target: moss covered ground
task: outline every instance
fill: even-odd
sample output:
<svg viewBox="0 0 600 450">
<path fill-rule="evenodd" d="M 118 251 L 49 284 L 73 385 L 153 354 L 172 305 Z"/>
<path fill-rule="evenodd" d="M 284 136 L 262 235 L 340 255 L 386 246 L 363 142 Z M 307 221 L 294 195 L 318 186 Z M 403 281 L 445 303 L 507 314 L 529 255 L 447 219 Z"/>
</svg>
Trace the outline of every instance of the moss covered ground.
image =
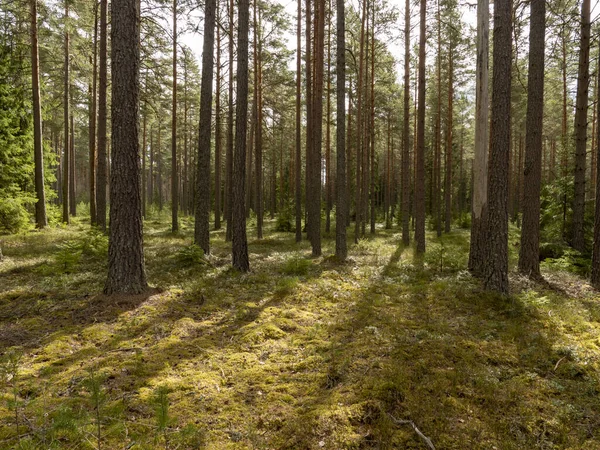
<svg viewBox="0 0 600 450">
<path fill-rule="evenodd" d="M 332 259 L 334 236 L 324 236 L 324 258 L 311 258 L 308 243 L 295 244 L 293 233 L 274 233 L 275 222 L 267 222 L 267 238 L 257 241 L 249 228 L 251 272 L 243 275 L 230 269 L 229 247 L 222 230 L 211 233 L 213 252 L 207 259 L 191 245 L 193 220 L 182 219 L 182 232 L 171 234 L 166 216 L 154 216 L 145 223 L 145 251 L 148 277 L 153 289 L 143 296 L 106 297 L 100 294 L 106 273 L 106 238 L 82 220 L 69 227 L 0 237 L 4 259 L 0 264 L 0 448 L 57 449 L 426 449 L 426 444 L 411 427 L 394 421 L 410 420 L 440 449 L 600 449 L 600 298 L 581 277 L 553 264 L 544 265 L 545 284 L 537 284 L 511 274 L 512 294 L 507 299 L 483 292 L 466 270 L 469 232 L 460 229 L 440 239 L 428 234 L 428 254 L 416 260 L 411 247 L 402 248 L 397 230 L 378 229 L 376 234 L 350 247 L 349 262 L 340 266 Z M 511 235 L 511 251 L 515 252 L 518 239 Z"/>
</svg>

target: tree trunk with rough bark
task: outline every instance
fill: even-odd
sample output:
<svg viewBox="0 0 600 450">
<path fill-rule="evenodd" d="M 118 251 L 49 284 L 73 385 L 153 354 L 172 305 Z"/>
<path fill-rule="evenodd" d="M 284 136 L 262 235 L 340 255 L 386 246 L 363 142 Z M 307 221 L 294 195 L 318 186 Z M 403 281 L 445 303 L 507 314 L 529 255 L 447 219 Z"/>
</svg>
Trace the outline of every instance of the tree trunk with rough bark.
<svg viewBox="0 0 600 450">
<path fill-rule="evenodd" d="M 586 167 L 588 107 L 589 70 L 590 32 L 591 27 L 590 20 L 590 0 L 583 0 L 581 18 L 581 35 L 579 59 L 579 71 L 577 89 L 575 123 L 575 138 L 576 142 L 575 155 L 573 218 L 572 244 L 573 248 L 581 252 L 585 251 L 584 223 L 585 207 L 585 187 Z"/>
<path fill-rule="evenodd" d="M 63 98 L 64 118 L 64 152 L 62 169 L 62 190 L 63 194 L 62 199 L 62 221 L 68 225 L 70 222 L 69 212 L 70 202 L 70 167 L 71 163 L 70 152 L 70 129 L 69 125 L 70 115 L 70 65 L 69 24 L 69 3 L 65 2 L 65 7 L 64 28 L 65 26 L 64 41 L 64 94 Z"/>
<path fill-rule="evenodd" d="M 196 189 L 195 223 L 194 242 L 201 247 L 205 254 L 210 254 L 210 227 L 209 223 L 210 203 L 210 171 L 211 137 L 212 101 L 214 41 L 215 26 L 216 0 L 207 0 L 205 8 L 204 39 L 203 46 L 201 92 L 200 103 L 200 116 L 198 146 L 198 155 Z"/>
<path fill-rule="evenodd" d="M 494 10 L 493 59 L 494 63 L 493 70 L 491 125 L 492 132 L 490 150 L 488 194 L 489 209 L 487 215 L 485 238 L 486 259 L 484 264 L 483 277 L 485 289 L 498 292 L 502 294 L 508 294 L 509 287 L 508 276 L 508 198 L 511 107 L 512 27 L 512 0 L 496 0 Z"/>
<path fill-rule="evenodd" d="M 417 254 L 423 254 L 425 250 L 425 147 L 425 56 L 426 34 L 426 0 L 420 0 L 420 30 L 419 53 L 418 76 L 418 100 L 416 158 L 415 191 L 415 232 L 416 250 Z"/>
<path fill-rule="evenodd" d="M 111 176 L 110 201 L 110 224 L 108 262 L 108 276 L 104 290 L 105 294 L 139 294 L 147 289 L 143 249 L 143 223 L 141 207 L 141 186 L 139 148 L 139 125 L 138 120 L 139 104 L 140 30 L 140 17 L 139 2 L 135 0 L 113 0 L 111 12 L 111 59 L 113 63 L 112 72 L 112 107 L 111 111 L 112 131 L 111 135 L 113 152 Z"/>
<path fill-rule="evenodd" d="M 177 232 L 179 229 L 178 219 L 179 199 L 178 167 L 177 152 L 177 0 L 173 0 L 173 51 L 172 74 L 172 115 L 171 138 L 171 208 L 172 224 L 171 228 L 172 232 Z"/>
<path fill-rule="evenodd" d="M 336 256 L 339 261 L 345 261 L 347 257 L 347 241 L 346 234 L 348 210 L 349 203 L 346 176 L 345 107 L 346 72 L 345 51 L 345 7 L 343 1 L 337 1 L 337 13 L 336 36 L 337 45 L 336 64 L 336 73 L 337 77 L 336 92 L 337 109 L 336 120 L 336 151 L 337 155 L 336 170 L 336 247 L 335 252 Z"/>
<path fill-rule="evenodd" d="M 96 200 L 97 224 L 100 229 L 106 231 L 106 220 L 107 204 L 106 200 L 107 188 L 107 84 L 107 79 L 108 75 L 107 66 L 107 40 L 108 22 L 107 18 L 108 0 L 100 0 L 100 33 L 99 56 L 99 79 L 98 102 L 98 135 L 97 142 L 98 148 L 97 183 Z"/>
<path fill-rule="evenodd" d="M 45 201 L 43 149 L 41 105 L 39 78 L 39 57 L 38 42 L 37 19 L 37 0 L 30 0 L 31 26 L 31 52 L 32 74 L 32 87 L 34 130 L 34 153 L 35 175 L 36 204 L 35 206 L 36 228 L 41 229 L 47 227 L 47 221 Z"/>
<path fill-rule="evenodd" d="M 236 101 L 236 126 L 233 177 L 237 182 L 233 183 L 232 220 L 232 264 L 234 268 L 242 272 L 246 272 L 250 270 L 248 250 L 245 209 L 245 174 L 247 135 L 248 81 L 248 46 L 249 24 L 249 0 L 238 0 L 238 40 L 237 45 L 238 51 Z"/>
</svg>

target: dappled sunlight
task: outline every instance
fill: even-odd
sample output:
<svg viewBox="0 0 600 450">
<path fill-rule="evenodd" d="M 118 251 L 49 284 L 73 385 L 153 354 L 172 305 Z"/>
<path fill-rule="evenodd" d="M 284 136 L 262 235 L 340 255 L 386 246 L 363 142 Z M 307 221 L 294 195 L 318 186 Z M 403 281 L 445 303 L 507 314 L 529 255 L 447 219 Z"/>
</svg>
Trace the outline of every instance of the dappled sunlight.
<svg viewBox="0 0 600 450">
<path fill-rule="evenodd" d="M 161 287 L 139 296 L 106 297 L 98 294 L 104 278 L 103 263 L 95 254 L 103 249 L 82 247 L 82 257 L 67 272 L 50 264 L 55 275 L 41 275 L 21 247 L 28 236 L 15 238 L 19 245 L 5 247 L 11 269 L 2 268 L 9 282 L 0 291 L 0 343 L 8 352 L 20 352 L 17 379 L 20 414 L 33 423 L 47 416 L 54 424 L 71 423 L 74 427 L 48 429 L 61 443 L 81 443 L 92 429 L 94 409 L 90 401 L 89 381 L 94 373 L 104 393 L 102 438 L 108 449 L 118 442 L 135 442 L 148 448 L 157 446 L 156 402 L 168 402 L 170 443 L 183 447 L 202 441 L 205 448 L 415 448 L 421 443 L 411 428 L 396 425 L 390 417 L 411 420 L 440 448 L 542 448 L 549 445 L 592 449 L 600 415 L 599 391 L 600 349 L 598 343 L 600 308 L 586 290 L 571 298 L 547 285 L 518 284 L 509 300 L 484 293 L 465 270 L 468 233 L 460 230 L 429 242 L 428 253 L 415 263 L 413 247 L 402 247 L 399 234 L 385 229 L 351 247 L 347 264 L 337 264 L 328 257 L 333 242 L 324 241 L 325 257 L 313 258 L 306 242 L 296 247 L 293 234 L 275 233 L 268 239 L 250 242 L 252 271 L 244 275 L 229 268 L 229 246 L 218 233 L 210 257 L 181 259 L 176 255 L 191 245 L 191 227 L 185 227 L 176 235 L 165 232 L 163 224 L 147 224 L 146 259 L 150 283 Z M 52 261 L 52 252 L 63 242 L 86 238 L 83 231 L 34 236 L 28 246 L 42 245 L 40 251 L 27 251 L 41 260 Z M 8 389 L 0 409 L 2 442 L 15 442 L 14 409 Z M 22 264 L 19 271 L 13 266 L 19 257 Z"/>
</svg>

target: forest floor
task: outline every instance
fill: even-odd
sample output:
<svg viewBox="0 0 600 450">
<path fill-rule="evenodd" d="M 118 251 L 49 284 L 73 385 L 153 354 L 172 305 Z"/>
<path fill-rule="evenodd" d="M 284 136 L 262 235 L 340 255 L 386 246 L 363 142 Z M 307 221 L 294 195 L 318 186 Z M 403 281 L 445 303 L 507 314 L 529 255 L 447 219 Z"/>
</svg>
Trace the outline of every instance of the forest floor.
<svg viewBox="0 0 600 450">
<path fill-rule="evenodd" d="M 294 233 L 274 233 L 275 222 L 267 222 L 266 239 L 255 240 L 253 227 L 249 229 L 251 272 L 243 275 L 230 269 L 230 249 L 221 230 L 211 234 L 213 254 L 204 260 L 191 245 L 193 221 L 185 217 L 179 234 L 170 233 L 166 214 L 145 222 L 145 249 L 148 278 L 154 289 L 144 296 L 100 296 L 106 273 L 106 239 L 81 219 L 69 227 L 0 237 L 4 259 L 0 264 L 0 448 L 123 449 L 427 449 L 425 441 L 404 420 L 409 420 L 440 449 L 600 449 L 600 304 L 598 296 L 581 277 L 551 264 L 544 265 L 545 284 L 537 284 L 511 274 L 512 294 L 507 299 L 484 293 L 466 270 L 469 231 L 459 229 L 439 239 L 428 233 L 428 252 L 423 260 L 414 260 L 412 247 L 402 247 L 398 230 L 382 230 L 350 247 L 349 262 L 340 266 L 331 258 L 311 258 L 308 242 L 294 243 Z M 325 237 L 323 249 L 326 256 L 333 254 L 333 234 Z M 518 238 L 512 233 L 510 247 L 516 253 Z"/>
</svg>

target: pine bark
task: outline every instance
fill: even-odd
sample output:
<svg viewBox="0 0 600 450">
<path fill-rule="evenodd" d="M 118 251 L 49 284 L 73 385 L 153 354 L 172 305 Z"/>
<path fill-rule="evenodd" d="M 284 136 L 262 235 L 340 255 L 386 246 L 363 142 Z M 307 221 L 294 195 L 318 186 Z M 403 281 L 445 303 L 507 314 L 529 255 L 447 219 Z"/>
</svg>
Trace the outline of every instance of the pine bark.
<svg viewBox="0 0 600 450">
<path fill-rule="evenodd" d="M 171 139 L 171 200 L 172 232 L 177 232 L 179 229 L 178 219 L 179 197 L 178 169 L 177 148 L 177 0 L 173 0 L 173 48 L 172 55 L 173 59 L 172 64 L 172 116 Z"/>
<path fill-rule="evenodd" d="M 523 217 L 518 267 L 520 272 L 532 278 L 540 278 L 539 258 L 540 198 L 542 168 L 541 164 L 544 88 L 545 19 L 545 0 L 532 0 L 531 6 L 528 83 L 528 92 L 524 180 L 524 185 L 528 187 L 523 192 Z"/>
<path fill-rule="evenodd" d="M 405 7 L 405 26 L 404 30 L 405 38 L 404 85 L 403 131 L 403 147 L 401 160 L 402 206 L 402 241 L 405 246 L 409 245 L 410 241 L 410 232 L 409 228 L 410 212 L 410 144 L 409 135 L 410 131 L 409 127 L 410 115 L 409 101 L 410 93 L 410 0 L 406 0 Z"/>
<path fill-rule="evenodd" d="M 106 231 L 106 220 L 107 204 L 106 200 L 107 188 L 107 79 L 108 75 L 107 66 L 107 30 L 108 32 L 107 18 L 108 0 L 100 0 L 100 32 L 99 55 L 98 118 L 98 136 L 97 141 L 98 149 L 96 206 L 97 212 L 97 225 L 102 230 Z"/>
<path fill-rule="evenodd" d="M 214 226 L 215 230 L 219 230 L 221 226 L 222 196 L 221 197 L 222 183 L 221 177 L 222 169 L 221 155 L 222 151 L 221 124 L 221 67 L 221 39 L 220 26 L 216 26 L 216 81 L 215 104 L 215 191 L 214 218 L 215 222 Z M 219 21 L 220 6 L 217 3 L 217 20 Z"/>
<path fill-rule="evenodd" d="M 575 137 L 576 141 L 575 156 L 574 190 L 572 247 L 581 252 L 585 251 L 584 221 L 585 209 L 585 188 L 586 168 L 588 105 L 589 71 L 590 32 L 591 28 L 590 19 L 590 0 L 583 0 L 581 18 L 581 35 L 579 59 L 579 71 L 577 87 L 575 124 Z"/>
<path fill-rule="evenodd" d="M 143 249 L 143 224 L 141 206 L 141 187 L 139 145 L 139 125 L 138 121 L 139 105 L 140 29 L 140 17 L 139 2 L 135 0 L 113 0 L 111 12 L 111 59 L 113 63 L 112 74 L 112 107 L 111 111 L 112 131 L 111 135 L 113 152 L 111 176 L 110 201 L 110 220 L 108 270 L 108 276 L 104 290 L 105 294 L 139 294 L 147 289 Z"/>
<path fill-rule="evenodd" d="M 228 97 L 228 116 L 227 127 L 226 150 L 226 154 L 225 207 L 226 231 L 226 242 L 232 241 L 232 221 L 233 199 L 233 169 L 234 127 L 234 111 L 233 94 L 234 88 L 233 84 L 234 80 L 234 66 L 233 62 L 234 54 L 234 0 L 230 0 L 229 5 L 229 34 L 228 38 L 229 62 Z"/>
<path fill-rule="evenodd" d="M 210 171 L 211 137 L 212 101 L 214 43 L 216 0 L 207 0 L 205 6 L 204 40 L 203 45 L 201 90 L 200 103 L 200 113 L 198 155 L 196 190 L 195 227 L 194 242 L 201 247 L 205 254 L 210 254 L 210 235 L 209 224 L 210 202 Z"/>
<path fill-rule="evenodd" d="M 345 55 L 345 7 L 343 1 L 337 1 L 336 48 L 337 46 L 336 61 L 336 73 L 337 77 L 336 92 L 337 111 L 336 118 L 336 225 L 336 247 L 335 252 L 336 256 L 339 261 L 345 261 L 347 257 L 347 245 L 346 230 L 349 202 L 346 175 L 346 168 L 345 115 L 346 70 Z"/>
<path fill-rule="evenodd" d="M 596 147 L 591 150 L 596 153 L 596 172 L 595 208 L 594 231 L 594 237 L 592 257 L 591 283 L 597 290 L 600 289 L 600 188 L 600 125 L 596 129 L 596 139 L 595 141 Z M 600 101 L 596 101 L 597 111 L 597 117 L 600 117 Z M 599 56 L 598 66 L 600 69 L 600 54 Z"/>
<path fill-rule="evenodd" d="M 453 178 L 453 106 L 454 88 L 453 81 L 454 72 L 453 48 L 450 44 L 449 49 L 448 84 L 448 112 L 447 121 L 446 140 L 445 163 L 445 186 L 444 190 L 445 200 L 445 225 L 444 232 L 449 233 L 451 229 L 452 217 L 452 190 L 453 186 L 452 182 Z"/>
<path fill-rule="evenodd" d="M 485 236 L 486 244 L 486 259 L 484 267 L 483 278 L 485 289 L 498 292 L 502 294 L 508 294 L 509 287 L 508 276 L 508 198 L 511 107 L 512 23 L 512 0 L 496 0 L 494 10 L 493 55 L 494 64 L 493 71 L 491 126 L 492 132 L 490 150 L 488 196 L 489 207 L 488 211 Z"/>
<path fill-rule="evenodd" d="M 76 216 L 76 189 L 75 166 L 75 158 L 74 135 L 74 118 L 73 113 L 71 110 L 70 121 L 70 129 L 69 152 L 69 165 L 68 169 L 69 185 L 69 212 L 72 217 Z"/>
<path fill-rule="evenodd" d="M 426 32 L 426 0 L 420 0 L 420 31 L 419 52 L 418 75 L 418 98 L 416 160 L 415 189 L 415 232 L 416 250 L 417 254 L 423 254 L 425 251 L 425 159 L 425 144 L 424 140 L 425 136 L 425 58 Z"/>
<path fill-rule="evenodd" d="M 296 138 L 295 169 L 294 175 L 295 177 L 295 238 L 296 242 L 301 242 L 302 238 L 302 204 L 301 167 L 301 81 L 302 75 L 301 70 L 301 32 L 302 0 L 298 0 L 297 23 L 297 49 L 296 72 Z"/>
<path fill-rule="evenodd" d="M 248 81 L 248 53 L 249 19 L 249 0 L 238 0 L 238 37 L 237 44 L 238 52 L 236 98 L 236 120 L 235 149 L 233 165 L 233 179 L 238 181 L 232 185 L 233 196 L 232 207 L 232 264 L 234 268 L 242 272 L 246 272 L 250 270 L 248 250 L 245 209 L 245 172 L 247 135 Z"/>
<path fill-rule="evenodd" d="M 36 204 L 35 206 L 36 228 L 41 229 L 47 226 L 47 221 L 45 201 L 44 178 L 43 146 L 42 137 L 42 127 L 41 106 L 39 76 L 39 56 L 38 43 L 37 20 L 37 0 L 30 0 L 31 26 L 31 47 L 32 81 L 33 114 L 34 124 L 34 153 L 35 175 Z"/>
<path fill-rule="evenodd" d="M 65 2 L 65 10 L 64 25 L 65 29 L 64 38 L 64 91 L 63 104 L 64 130 L 64 149 L 62 177 L 62 190 L 63 194 L 62 199 L 62 221 L 68 225 L 70 222 L 69 212 L 70 202 L 70 166 L 71 162 L 70 155 L 70 129 L 69 125 L 70 113 L 70 48 L 68 26 L 69 28 L 69 2 Z"/>
<path fill-rule="evenodd" d="M 93 54 L 92 69 L 92 80 L 90 104 L 89 125 L 89 171 L 90 177 L 89 181 L 90 191 L 90 219 L 92 225 L 96 225 L 97 221 L 96 202 L 97 153 L 96 136 L 97 114 L 97 65 L 98 53 L 97 49 L 98 31 L 98 3 L 96 3 L 94 10 Z"/>
</svg>

